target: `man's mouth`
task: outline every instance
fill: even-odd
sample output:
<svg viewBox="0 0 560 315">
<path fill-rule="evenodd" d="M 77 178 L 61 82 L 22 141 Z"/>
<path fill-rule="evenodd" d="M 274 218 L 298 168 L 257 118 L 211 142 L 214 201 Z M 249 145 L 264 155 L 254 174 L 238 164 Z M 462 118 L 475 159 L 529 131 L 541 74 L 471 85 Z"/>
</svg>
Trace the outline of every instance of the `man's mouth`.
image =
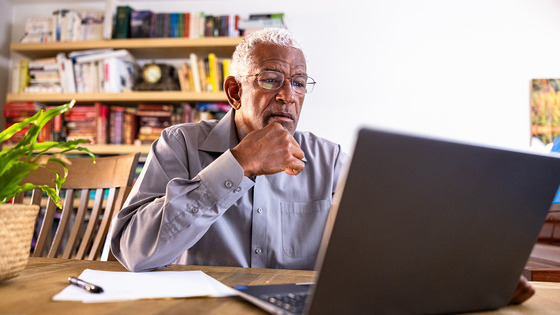
<svg viewBox="0 0 560 315">
<path fill-rule="evenodd" d="M 294 121 L 294 118 L 292 114 L 283 112 L 275 112 L 270 115 L 270 119 L 281 121 Z"/>
</svg>

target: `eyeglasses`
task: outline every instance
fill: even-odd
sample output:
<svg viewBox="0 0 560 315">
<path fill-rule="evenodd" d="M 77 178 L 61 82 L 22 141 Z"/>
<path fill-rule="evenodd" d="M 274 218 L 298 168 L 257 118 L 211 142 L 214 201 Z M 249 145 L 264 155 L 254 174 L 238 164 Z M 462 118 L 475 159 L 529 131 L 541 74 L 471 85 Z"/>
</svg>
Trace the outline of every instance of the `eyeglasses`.
<svg viewBox="0 0 560 315">
<path fill-rule="evenodd" d="M 280 89 L 285 79 L 289 79 L 292 87 L 295 92 L 299 94 L 311 93 L 316 83 L 314 79 L 306 75 L 301 74 L 297 74 L 289 78 L 285 78 L 284 74 L 280 72 L 274 71 L 263 71 L 259 73 L 251 75 L 247 75 L 247 77 L 252 76 L 256 76 L 258 85 L 263 88 L 269 90 L 275 90 Z"/>
</svg>

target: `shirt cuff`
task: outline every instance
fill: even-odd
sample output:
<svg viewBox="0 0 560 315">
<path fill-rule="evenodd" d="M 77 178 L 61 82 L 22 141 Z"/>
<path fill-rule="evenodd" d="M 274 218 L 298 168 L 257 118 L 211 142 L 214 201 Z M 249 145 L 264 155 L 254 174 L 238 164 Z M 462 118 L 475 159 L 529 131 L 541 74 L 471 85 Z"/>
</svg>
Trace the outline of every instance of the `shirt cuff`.
<svg viewBox="0 0 560 315">
<path fill-rule="evenodd" d="M 245 178 L 243 169 L 232 154 L 230 150 L 226 150 L 222 155 L 212 162 L 212 167 L 208 167 L 201 171 L 198 175 L 212 196 L 216 196 L 218 200 L 233 192 L 238 193 L 250 189 L 255 183 L 246 177 Z"/>
</svg>

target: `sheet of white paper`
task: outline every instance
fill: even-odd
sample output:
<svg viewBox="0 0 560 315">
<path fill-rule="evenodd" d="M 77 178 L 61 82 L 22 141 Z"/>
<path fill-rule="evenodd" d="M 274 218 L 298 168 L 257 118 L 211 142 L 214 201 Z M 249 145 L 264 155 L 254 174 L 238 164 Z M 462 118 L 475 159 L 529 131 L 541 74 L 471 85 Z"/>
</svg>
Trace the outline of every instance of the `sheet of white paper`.
<svg viewBox="0 0 560 315">
<path fill-rule="evenodd" d="M 233 296 L 237 295 L 236 291 L 210 276 L 206 274 L 203 274 L 208 278 L 210 285 L 217 291 L 211 296 L 216 297 L 222 297 Z"/>
<path fill-rule="evenodd" d="M 69 285 L 58 294 L 53 297 L 53 300 L 62 301 L 102 302 L 106 302 L 152 298 L 178 298 L 200 296 L 227 296 L 229 288 L 200 271 L 161 271 L 134 273 L 135 272 L 117 272 L 86 269 L 82 273 L 78 278 L 95 284 L 103 288 L 104 292 L 98 294 L 90 293 L 83 289 L 73 285 Z"/>
</svg>

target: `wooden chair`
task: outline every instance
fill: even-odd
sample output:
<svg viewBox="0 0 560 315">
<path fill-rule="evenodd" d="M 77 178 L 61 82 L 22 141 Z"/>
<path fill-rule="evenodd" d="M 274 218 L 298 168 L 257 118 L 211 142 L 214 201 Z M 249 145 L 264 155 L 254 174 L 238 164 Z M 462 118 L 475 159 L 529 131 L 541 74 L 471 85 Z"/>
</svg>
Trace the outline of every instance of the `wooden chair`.
<svg viewBox="0 0 560 315">
<path fill-rule="evenodd" d="M 45 256 L 50 257 L 97 260 L 104 245 L 112 218 L 121 208 L 132 187 L 136 168 L 138 162 L 139 152 L 131 154 L 97 158 L 95 165 L 92 158 L 83 158 L 69 159 L 73 163 L 68 166 L 68 176 L 62 185 L 60 194 L 63 204 L 61 212 L 50 198 L 45 202 L 41 203 L 43 194 L 40 189 L 34 190 L 31 197 L 31 204 L 45 205 L 45 211 L 41 210 L 37 223 L 40 228 L 32 256 L 37 257 Z M 53 186 L 54 173 L 41 168 L 30 173 L 24 181 L 40 185 L 46 185 Z M 13 202 L 17 203 L 23 203 L 24 195 L 20 194 Z M 62 171 L 62 167 L 58 163 L 53 163 L 48 166 Z M 57 230 L 52 238 L 51 234 L 53 230 Z M 54 219 L 59 216 L 58 220 Z"/>
</svg>

